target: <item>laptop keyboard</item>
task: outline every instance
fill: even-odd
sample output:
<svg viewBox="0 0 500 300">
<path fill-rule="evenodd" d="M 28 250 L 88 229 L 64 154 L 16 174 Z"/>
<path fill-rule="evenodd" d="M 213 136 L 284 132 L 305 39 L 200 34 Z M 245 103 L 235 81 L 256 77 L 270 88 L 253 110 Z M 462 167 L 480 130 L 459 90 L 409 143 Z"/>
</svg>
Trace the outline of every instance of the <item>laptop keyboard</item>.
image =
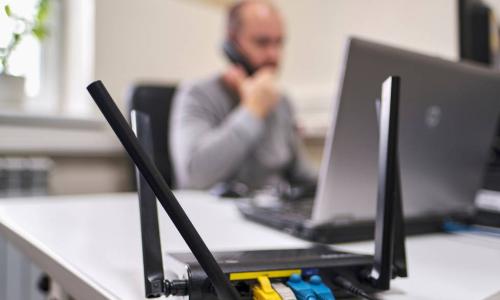
<svg viewBox="0 0 500 300">
<path fill-rule="evenodd" d="M 286 214 L 293 218 L 308 219 L 312 214 L 313 203 L 312 199 L 310 200 L 305 200 L 290 202 L 284 202 L 281 212 L 282 214 Z"/>
<path fill-rule="evenodd" d="M 306 219 L 309 219 L 312 213 L 313 199 L 289 200 L 284 200 L 276 198 L 272 199 L 265 199 L 257 197 L 251 200 L 251 205 L 259 211 L 266 214 L 275 215 L 281 219 L 288 220 L 298 221 L 302 221 Z"/>
</svg>

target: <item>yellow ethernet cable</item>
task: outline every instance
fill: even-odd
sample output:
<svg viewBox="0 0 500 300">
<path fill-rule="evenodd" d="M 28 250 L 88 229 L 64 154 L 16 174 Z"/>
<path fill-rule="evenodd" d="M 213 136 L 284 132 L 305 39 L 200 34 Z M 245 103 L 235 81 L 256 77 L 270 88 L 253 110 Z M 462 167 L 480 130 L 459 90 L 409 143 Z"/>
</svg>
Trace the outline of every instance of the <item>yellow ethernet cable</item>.
<svg viewBox="0 0 500 300">
<path fill-rule="evenodd" d="M 281 300 L 281 298 L 279 294 L 272 288 L 269 278 L 264 276 L 260 276 L 258 277 L 257 278 L 257 284 L 253 286 L 252 290 L 253 294 L 253 300 Z"/>
</svg>

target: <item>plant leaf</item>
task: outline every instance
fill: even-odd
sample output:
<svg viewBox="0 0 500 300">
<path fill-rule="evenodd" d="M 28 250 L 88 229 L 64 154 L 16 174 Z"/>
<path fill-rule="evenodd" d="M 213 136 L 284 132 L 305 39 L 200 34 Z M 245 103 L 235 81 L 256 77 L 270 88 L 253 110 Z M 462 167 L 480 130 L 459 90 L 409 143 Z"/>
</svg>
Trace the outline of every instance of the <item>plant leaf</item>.
<svg viewBox="0 0 500 300">
<path fill-rule="evenodd" d="M 39 23 L 44 23 L 49 13 L 49 0 L 40 0 L 39 5 L 38 3 L 37 13 L 35 17 L 36 21 Z"/>
<path fill-rule="evenodd" d="M 35 37 L 41 41 L 42 40 L 46 37 L 48 33 L 47 28 L 39 24 L 38 23 L 36 26 L 32 28 L 32 32 L 35 36 Z"/>
<path fill-rule="evenodd" d="M 4 9 L 7 16 L 10 17 L 12 13 L 11 14 L 11 9 L 9 5 L 5 5 Z"/>
</svg>

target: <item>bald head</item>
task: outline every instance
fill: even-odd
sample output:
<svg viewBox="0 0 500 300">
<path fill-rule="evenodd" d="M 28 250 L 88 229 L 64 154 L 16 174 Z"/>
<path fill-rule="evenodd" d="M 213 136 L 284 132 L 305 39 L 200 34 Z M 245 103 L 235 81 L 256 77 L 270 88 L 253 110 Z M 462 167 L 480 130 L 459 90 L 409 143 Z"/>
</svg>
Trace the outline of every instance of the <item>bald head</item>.
<svg viewBox="0 0 500 300">
<path fill-rule="evenodd" d="M 241 51 L 256 68 L 266 65 L 277 67 L 281 56 L 281 49 L 284 33 L 282 18 L 279 12 L 276 8 L 270 1 L 262 0 L 242 0 L 233 5 L 229 11 L 227 27 L 227 38 L 235 43 Z"/>
<path fill-rule="evenodd" d="M 228 15 L 227 30 L 229 37 L 234 36 L 244 25 L 246 20 L 247 21 L 255 19 L 268 19 L 272 18 L 281 21 L 281 18 L 277 10 L 271 2 L 264 0 L 241 0 L 236 3 L 230 7 Z"/>
</svg>

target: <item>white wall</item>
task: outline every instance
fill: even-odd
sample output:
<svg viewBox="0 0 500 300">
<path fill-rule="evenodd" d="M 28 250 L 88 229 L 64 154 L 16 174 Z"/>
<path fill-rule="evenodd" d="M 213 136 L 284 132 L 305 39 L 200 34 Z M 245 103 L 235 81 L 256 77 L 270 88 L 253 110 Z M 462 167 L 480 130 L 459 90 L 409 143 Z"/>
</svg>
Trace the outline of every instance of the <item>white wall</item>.
<svg viewBox="0 0 500 300">
<path fill-rule="evenodd" d="M 145 1 L 125 0 L 96 1 L 96 64 L 95 68 L 96 78 L 103 80 L 109 88 L 112 94 L 117 96 L 124 96 L 127 88 L 130 84 L 139 80 L 168 81 L 178 81 L 184 79 L 200 77 L 209 74 L 221 66 L 222 61 L 218 54 L 218 45 L 222 35 L 223 21 L 222 8 L 189 1 L 169 0 L 151 0 Z"/>
<path fill-rule="evenodd" d="M 295 98 L 298 111 L 307 125 L 314 127 L 327 125 L 332 96 L 337 87 L 345 38 L 351 34 L 407 48 L 453 59 L 457 57 L 457 9 L 455 0 L 296 0 L 276 0 L 287 21 L 288 34 L 282 79 L 285 89 Z M 223 7 L 203 4 L 198 1 L 172 0 L 153 0 L 143 1 L 121 0 L 96 1 L 96 77 L 105 81 L 113 94 L 123 96 L 129 84 L 138 80 L 175 81 L 204 76 L 222 68 L 224 61 L 220 54 L 220 44 L 222 40 L 225 16 Z"/>
<path fill-rule="evenodd" d="M 283 77 L 285 84 L 297 100 L 296 105 L 307 117 L 305 121 L 311 126 L 324 126 L 329 118 L 329 108 L 332 102 L 332 95 L 336 94 L 340 68 L 342 64 L 345 41 L 350 34 L 409 49 L 453 59 L 457 57 L 458 50 L 457 27 L 457 9 L 455 0 L 421 0 L 417 1 L 399 0 L 324 0 L 290 1 L 282 0 L 278 2 L 287 20 L 289 35 Z"/>
</svg>

